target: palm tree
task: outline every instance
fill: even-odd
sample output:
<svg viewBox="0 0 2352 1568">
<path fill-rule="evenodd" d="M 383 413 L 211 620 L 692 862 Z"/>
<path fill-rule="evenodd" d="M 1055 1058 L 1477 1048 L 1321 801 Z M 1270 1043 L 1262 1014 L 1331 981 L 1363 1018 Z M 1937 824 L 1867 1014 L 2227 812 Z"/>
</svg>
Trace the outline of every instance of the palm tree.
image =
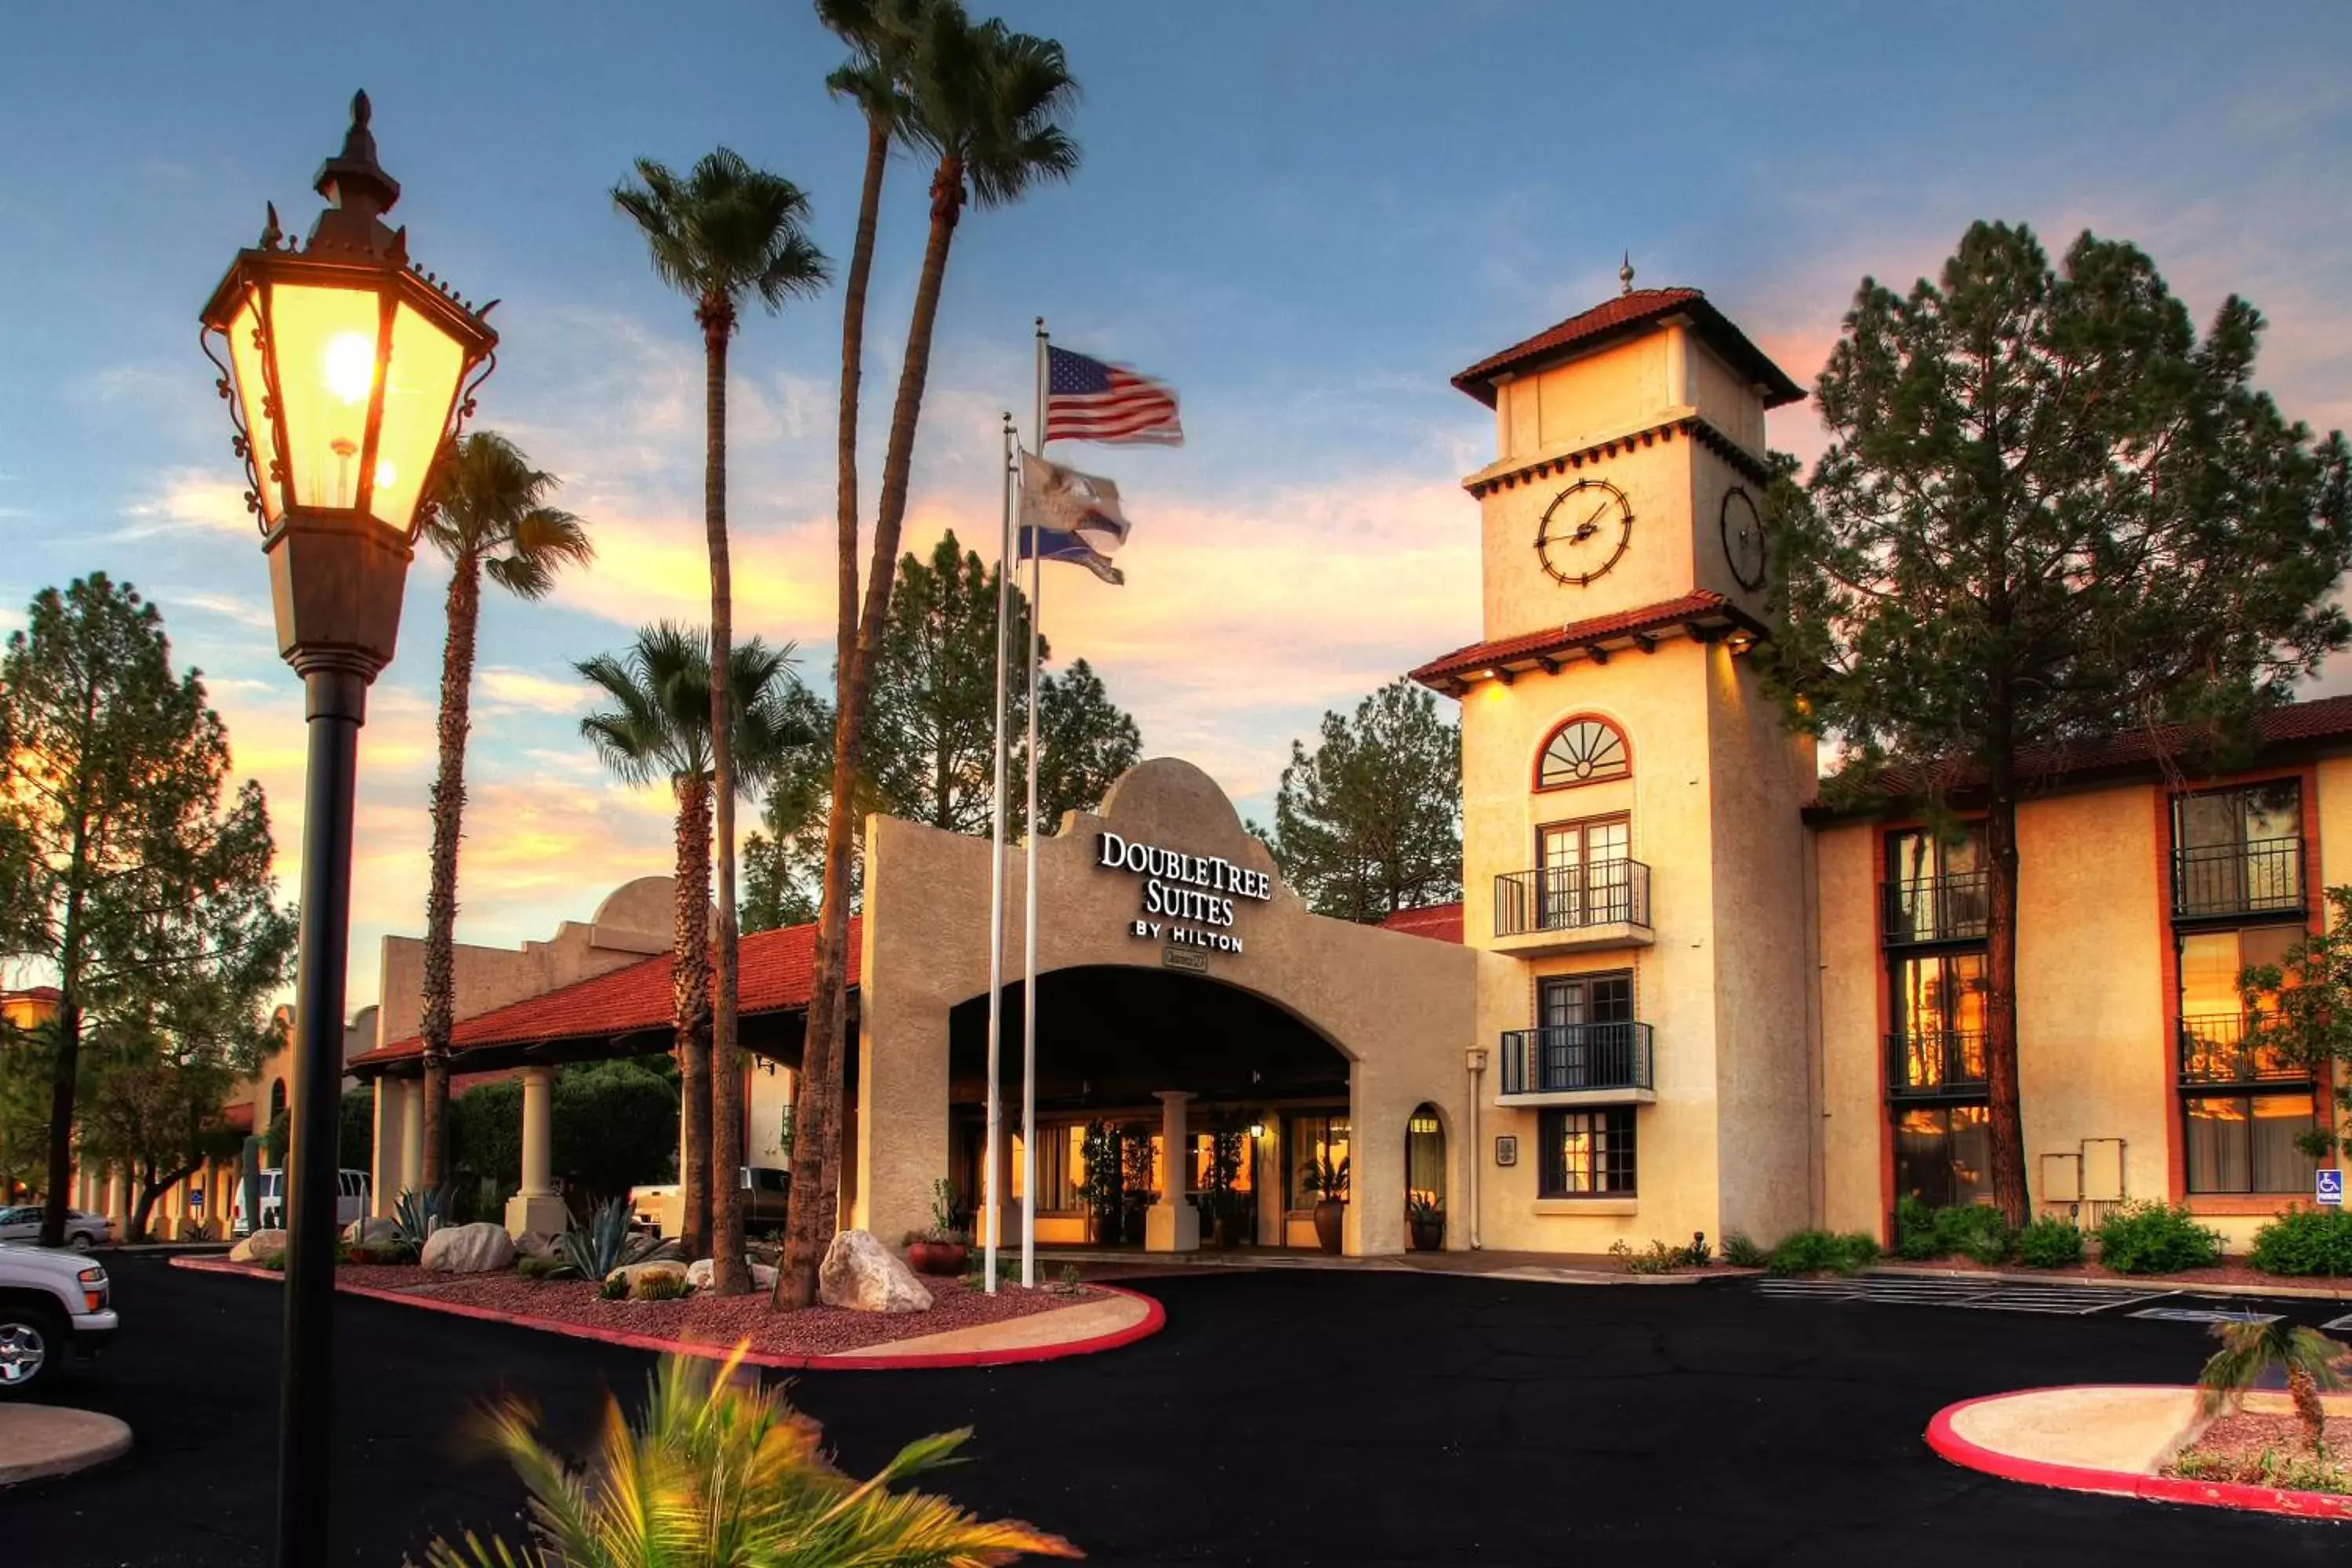
<svg viewBox="0 0 2352 1568">
<path fill-rule="evenodd" d="M 594 552 L 581 520 L 546 503 L 560 482 L 552 474 L 533 468 L 523 453 L 503 436 L 483 429 L 462 438 L 436 470 L 419 531 L 454 566 L 446 598 L 444 661 L 438 718 L 438 763 L 431 792 L 432 837 L 420 1026 L 424 1075 L 421 1190 L 437 1191 L 445 1179 L 449 1054 L 454 1006 L 453 948 L 466 753 L 470 727 L 469 696 L 484 576 L 519 599 L 543 599 L 562 567 L 589 563 Z"/>
<path fill-rule="evenodd" d="M 660 1564 L 740 1564 L 769 1568 L 948 1568 L 1011 1563 L 1023 1553 L 1067 1558 L 1081 1555 L 1066 1542 L 1015 1521 L 983 1521 L 942 1498 L 891 1488 L 950 1460 L 970 1429 L 935 1436 L 908 1445 L 870 1480 L 858 1483 L 837 1469 L 823 1452 L 818 1424 L 789 1408 L 778 1390 L 739 1376 L 743 1345 L 720 1365 L 684 1354 L 666 1358 L 651 1379 L 644 1415 L 633 1426 L 617 1399 L 608 1398 L 601 1442 L 582 1465 L 546 1445 L 530 1407 L 509 1398 L 487 1412 L 487 1436 L 509 1459 L 530 1493 L 530 1541 L 519 1550 L 466 1532 L 461 1545 L 439 1538 L 426 1550 L 426 1568 L 654 1568 Z"/>
<path fill-rule="evenodd" d="M 956 0 L 931 0 L 905 15 L 910 30 L 902 58 L 907 89 L 899 135 L 935 155 L 929 222 L 881 476 L 877 523 L 855 643 L 837 672 L 835 755 L 811 1007 L 804 1040 L 802 1104 L 797 1110 L 791 1216 L 773 1298 L 781 1307 L 804 1307 L 815 1300 L 815 1273 L 837 1216 L 852 804 L 875 664 L 885 626 L 940 297 L 954 232 L 967 204 L 991 208 L 1013 205 L 1039 182 L 1069 178 L 1080 161 L 1078 146 L 1058 122 L 1076 100 L 1077 88 L 1058 42 L 1009 30 L 997 19 L 973 26 Z M 841 573 L 846 581 L 856 572 L 856 540 L 843 534 Z"/>
<path fill-rule="evenodd" d="M 638 184 L 615 186 L 612 199 L 643 233 L 656 276 L 692 299 L 706 353 L 705 514 L 711 577 L 711 662 L 731 669 L 732 609 L 726 512 L 726 374 L 729 345 L 746 300 L 754 296 L 773 314 L 789 298 L 816 293 L 826 279 L 826 259 L 804 231 L 809 204 L 798 187 L 721 147 L 700 159 L 684 181 L 657 161 L 637 160 Z M 710 683 L 719 935 L 712 1048 L 716 1068 L 711 1148 L 718 1237 L 714 1251 L 714 1290 L 739 1293 L 751 1284 L 742 1257 L 742 1195 L 734 1173 L 741 1163 L 741 1075 L 736 1026 L 738 927 L 734 802 L 738 792 L 727 682 Z"/>
<path fill-rule="evenodd" d="M 2223 1344 L 2207 1362 L 2200 1375 L 2202 1411 L 2209 1415 L 2239 1405 L 2244 1394 L 2267 1371 L 2282 1370 L 2289 1395 L 2315 1451 L 2324 1447 L 2326 1415 L 2321 1391 L 2343 1388 L 2344 1380 L 2334 1363 L 2345 1348 L 2317 1331 L 2281 1320 L 2216 1322 L 2210 1331 Z"/>
<path fill-rule="evenodd" d="M 581 730 L 610 771 L 634 786 L 667 776 L 676 800 L 673 978 L 674 1048 L 679 1064 L 684 1110 L 679 1163 L 683 1240 L 692 1258 L 711 1247 L 714 1172 L 725 1172 L 733 1190 L 732 1166 L 720 1166 L 714 1156 L 714 1120 L 730 1101 L 714 1092 L 709 911 L 716 750 L 711 743 L 711 666 L 707 641 L 697 630 L 665 622 L 643 628 L 625 655 L 594 657 L 574 667 L 614 704 L 582 719 Z M 730 650 L 728 710 L 734 720 L 735 787 L 747 795 L 780 766 L 789 750 L 814 738 L 789 710 L 791 645 L 772 649 L 755 638 Z"/>
</svg>

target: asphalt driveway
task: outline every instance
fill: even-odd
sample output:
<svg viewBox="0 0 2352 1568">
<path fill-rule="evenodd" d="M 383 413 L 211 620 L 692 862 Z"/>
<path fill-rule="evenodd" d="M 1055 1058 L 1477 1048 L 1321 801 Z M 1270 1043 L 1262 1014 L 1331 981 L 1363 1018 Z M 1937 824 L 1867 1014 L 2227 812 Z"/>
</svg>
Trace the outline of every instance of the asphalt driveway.
<svg viewBox="0 0 2352 1568">
<path fill-rule="evenodd" d="M 1927 1565 L 2301 1563 L 2340 1561 L 2352 1543 L 2347 1528 L 2051 1492 L 1957 1470 L 1930 1455 L 1919 1434 L 1937 1407 L 1972 1394 L 2066 1381 L 2186 1381 L 2208 1348 L 2197 1327 L 2108 1316 L 2059 1317 L 1761 1297 L 1747 1286 L 1593 1289 L 1454 1277 L 1206 1270 L 1143 1283 L 1169 1307 L 1170 1327 L 1150 1342 L 1103 1356 L 996 1371 L 811 1374 L 795 1390 L 856 1472 L 919 1433 L 972 1424 L 971 1461 L 940 1479 L 960 1501 L 1061 1531 L 1103 1562 L 1326 1564 L 1591 1563 Z M 0 1561 L 41 1568 L 267 1563 L 275 1426 L 277 1299 L 268 1287 L 125 1257 L 114 1261 L 126 1328 L 118 1352 L 65 1387 L 66 1399 L 122 1416 L 138 1435 L 132 1457 L 110 1469 L 0 1493 Z M 634 1397 L 650 1360 L 640 1353 L 346 1297 L 339 1299 L 338 1563 L 395 1565 L 436 1531 L 512 1525 L 521 1495 L 501 1467 L 465 1452 L 464 1416 L 483 1392 L 503 1386 L 537 1399 L 557 1428 L 583 1445 L 608 1386 Z"/>
</svg>

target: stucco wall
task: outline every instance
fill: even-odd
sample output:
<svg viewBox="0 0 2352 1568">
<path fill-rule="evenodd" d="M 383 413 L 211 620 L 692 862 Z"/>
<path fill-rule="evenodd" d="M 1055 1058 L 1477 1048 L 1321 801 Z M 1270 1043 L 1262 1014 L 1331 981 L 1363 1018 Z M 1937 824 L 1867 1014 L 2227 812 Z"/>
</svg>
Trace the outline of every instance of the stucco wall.
<svg viewBox="0 0 2352 1568">
<path fill-rule="evenodd" d="M 1421 1103 L 1435 1104 L 1448 1128 L 1448 1194 L 1462 1193 L 1467 1047 L 1474 1043 L 1475 954 L 1462 947 L 1315 916 L 1276 878 L 1272 901 L 1243 904 L 1234 927 L 1245 951 L 1209 953 L 1209 978 L 1257 994 L 1301 1019 L 1350 1059 L 1352 1193 L 1346 1247 L 1352 1254 L 1402 1251 L 1404 1124 Z M 931 1181 L 948 1173 L 950 1009 L 987 990 L 989 846 L 985 841 L 879 816 L 867 829 L 860 1073 L 857 1223 L 890 1243 L 928 1216 Z M 1132 937 L 1139 881 L 1096 865 L 1097 834 L 1106 827 L 1133 839 L 1276 873 L 1270 858 L 1208 775 L 1185 762 L 1157 758 L 1134 768 L 1110 791 L 1100 814 L 1074 814 L 1039 847 L 1040 973 L 1083 965 L 1161 966 L 1162 943 Z M 1023 858 L 1013 849 L 1007 881 L 1007 983 L 1019 980 Z M 1182 1063 L 1170 1063 L 1168 1089 L 1185 1089 Z M 1466 1231 L 1455 1215 L 1448 1245 L 1466 1245 Z"/>
<path fill-rule="evenodd" d="M 1824 1118 L 1821 1132 L 1822 1226 L 1840 1231 L 1883 1232 L 1889 1201 L 1884 1190 L 1889 1122 L 1882 1077 L 1880 991 L 1885 982 L 1876 917 L 1875 824 L 1852 823 L 1824 827 L 1816 833 L 1819 1005 Z"/>
</svg>

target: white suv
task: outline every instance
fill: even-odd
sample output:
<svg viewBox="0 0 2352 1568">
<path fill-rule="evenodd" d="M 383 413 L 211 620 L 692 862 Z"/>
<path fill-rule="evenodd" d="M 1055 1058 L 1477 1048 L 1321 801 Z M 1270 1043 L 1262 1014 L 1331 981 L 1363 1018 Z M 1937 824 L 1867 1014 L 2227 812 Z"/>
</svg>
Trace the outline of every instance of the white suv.
<svg viewBox="0 0 2352 1568">
<path fill-rule="evenodd" d="M 75 1252 L 0 1244 L 0 1398 L 36 1394 L 55 1377 L 67 1355 L 89 1356 L 103 1349 L 118 1331 L 119 1321 L 110 1300 L 110 1281 L 103 1267 Z"/>
</svg>

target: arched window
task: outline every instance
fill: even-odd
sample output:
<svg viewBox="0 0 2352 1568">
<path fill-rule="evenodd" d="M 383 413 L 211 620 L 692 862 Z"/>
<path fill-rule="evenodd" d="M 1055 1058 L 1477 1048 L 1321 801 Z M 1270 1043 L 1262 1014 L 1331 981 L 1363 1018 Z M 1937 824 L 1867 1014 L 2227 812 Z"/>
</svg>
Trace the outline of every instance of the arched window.
<svg viewBox="0 0 2352 1568">
<path fill-rule="evenodd" d="M 273 1080 L 269 1096 L 269 1112 L 268 1120 L 274 1122 L 277 1118 L 286 1110 L 288 1100 L 287 1085 L 283 1079 Z"/>
<path fill-rule="evenodd" d="M 1630 752 L 1622 733 L 1606 721 L 1588 716 L 1570 720 L 1552 733 L 1542 752 L 1538 770 L 1538 788 L 1562 788 L 1630 776 Z"/>
</svg>

